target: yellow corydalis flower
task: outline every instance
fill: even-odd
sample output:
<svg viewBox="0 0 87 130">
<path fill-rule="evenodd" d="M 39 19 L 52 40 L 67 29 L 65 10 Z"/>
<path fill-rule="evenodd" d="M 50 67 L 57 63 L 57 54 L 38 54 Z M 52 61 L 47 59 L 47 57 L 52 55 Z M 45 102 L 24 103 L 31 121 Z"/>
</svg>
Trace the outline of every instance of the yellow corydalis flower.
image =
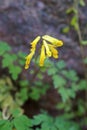
<svg viewBox="0 0 87 130">
<path fill-rule="evenodd" d="M 46 35 L 42 36 L 43 39 L 51 43 L 57 47 L 59 47 L 63 45 L 63 42 L 62 41 L 48 35 Z"/>
<path fill-rule="evenodd" d="M 40 58 L 39 65 L 42 66 L 44 65 L 44 61 L 46 57 L 45 52 L 45 47 L 46 46 L 42 45 L 41 50 Z"/>
<path fill-rule="evenodd" d="M 29 51 L 31 51 L 29 55 L 25 57 L 27 58 L 25 58 L 26 60 L 25 65 L 25 69 L 28 69 L 32 58 L 35 53 L 36 47 L 37 44 L 40 39 L 40 36 L 38 36 L 33 40 L 35 41 L 31 42 L 31 50 Z"/>
<path fill-rule="evenodd" d="M 25 59 L 26 59 L 25 65 L 25 69 L 28 69 L 32 58 L 34 54 L 34 51 L 32 51 L 28 56 L 27 55 Z"/>
<path fill-rule="evenodd" d="M 34 41 L 30 43 L 32 48 L 31 47 L 31 51 L 35 50 L 36 48 L 36 46 L 41 37 L 39 36 L 38 36 L 33 40 Z"/>
<path fill-rule="evenodd" d="M 52 55 L 54 58 L 58 58 L 58 50 L 54 48 L 56 47 L 53 45 L 49 45 L 51 44 L 48 45 L 52 53 Z"/>
<path fill-rule="evenodd" d="M 27 57 L 26 55 L 25 69 L 28 69 L 30 64 L 31 60 L 35 53 L 37 44 L 40 40 L 40 38 L 42 41 L 41 49 L 40 56 L 39 65 L 42 66 L 44 65 L 44 62 L 47 57 L 51 57 L 52 56 L 54 58 L 58 58 L 58 50 L 55 48 L 62 46 L 63 44 L 63 42 L 62 41 L 48 35 L 44 35 L 43 37 L 42 35 L 42 40 L 41 37 L 39 36 L 38 36 L 34 39 L 36 40 L 34 40 L 29 44 L 31 44 L 30 55 L 29 53 Z"/>
<path fill-rule="evenodd" d="M 50 57 L 51 57 L 51 52 L 49 48 L 48 43 L 44 40 L 43 39 L 44 48 L 45 46 L 47 56 Z"/>
</svg>

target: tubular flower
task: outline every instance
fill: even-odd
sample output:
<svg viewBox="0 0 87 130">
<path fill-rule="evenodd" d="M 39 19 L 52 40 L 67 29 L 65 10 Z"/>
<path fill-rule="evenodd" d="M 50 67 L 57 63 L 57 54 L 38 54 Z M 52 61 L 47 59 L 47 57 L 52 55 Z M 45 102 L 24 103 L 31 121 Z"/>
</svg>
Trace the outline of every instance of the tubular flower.
<svg viewBox="0 0 87 130">
<path fill-rule="evenodd" d="M 25 69 L 28 69 L 32 58 L 35 52 L 33 51 L 27 56 L 26 56 L 25 60 L 26 58 Z"/>
<path fill-rule="evenodd" d="M 51 57 L 51 52 L 49 48 L 48 43 L 44 40 L 43 39 L 44 48 L 45 46 L 47 56 L 50 57 Z"/>
<path fill-rule="evenodd" d="M 58 58 L 58 50 L 55 48 L 62 46 L 63 44 L 63 42 L 62 41 L 48 35 L 44 35 L 44 37 L 43 35 L 41 40 L 42 40 L 41 50 L 40 54 L 39 65 L 42 66 L 44 65 L 44 62 L 47 57 L 51 57 L 52 56 L 54 58 Z M 29 44 L 31 44 L 30 55 L 29 53 L 27 57 L 26 55 L 25 69 L 28 69 L 30 64 L 31 60 L 35 53 L 37 44 L 39 42 L 41 37 L 39 36 L 38 36 Z"/>
<path fill-rule="evenodd" d="M 33 42 L 31 42 L 31 51 L 30 49 L 31 53 L 27 56 L 26 57 L 25 60 L 26 58 L 25 69 L 28 69 L 32 58 L 35 53 L 36 47 L 37 44 L 40 39 L 40 36 L 38 36 L 38 38 L 37 36 Z"/>
<path fill-rule="evenodd" d="M 34 41 L 30 43 L 32 47 L 31 50 L 32 51 L 36 49 L 36 46 L 41 37 L 39 36 L 38 36 L 33 40 Z"/>
<path fill-rule="evenodd" d="M 42 36 L 43 39 L 51 43 L 57 47 L 59 47 L 63 45 L 63 42 L 62 41 L 48 35 L 46 35 Z"/>
<path fill-rule="evenodd" d="M 52 53 L 52 55 L 54 58 L 58 58 L 58 50 L 56 50 L 54 45 L 52 45 L 48 44 L 49 47 Z"/>
<path fill-rule="evenodd" d="M 42 45 L 41 50 L 40 58 L 39 65 L 42 66 L 44 65 L 44 61 L 46 57 L 45 52 L 45 47 L 46 46 Z"/>
</svg>

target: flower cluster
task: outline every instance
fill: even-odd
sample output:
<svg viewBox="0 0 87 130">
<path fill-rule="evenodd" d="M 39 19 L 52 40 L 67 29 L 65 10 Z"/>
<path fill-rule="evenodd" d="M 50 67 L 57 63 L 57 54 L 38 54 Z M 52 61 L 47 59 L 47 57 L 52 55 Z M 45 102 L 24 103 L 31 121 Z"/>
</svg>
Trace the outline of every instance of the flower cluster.
<svg viewBox="0 0 87 130">
<path fill-rule="evenodd" d="M 28 69 L 30 64 L 31 60 L 35 53 L 37 44 L 40 40 L 42 37 L 42 42 L 40 56 L 39 65 L 42 66 L 44 65 L 44 62 L 47 57 L 51 57 L 58 58 L 58 50 L 55 48 L 62 46 L 63 44 L 63 42 L 62 41 L 48 35 L 45 35 L 41 37 L 39 36 L 36 37 L 35 40 L 30 43 L 31 45 L 30 54 L 27 56 L 26 57 L 25 69 Z"/>
</svg>

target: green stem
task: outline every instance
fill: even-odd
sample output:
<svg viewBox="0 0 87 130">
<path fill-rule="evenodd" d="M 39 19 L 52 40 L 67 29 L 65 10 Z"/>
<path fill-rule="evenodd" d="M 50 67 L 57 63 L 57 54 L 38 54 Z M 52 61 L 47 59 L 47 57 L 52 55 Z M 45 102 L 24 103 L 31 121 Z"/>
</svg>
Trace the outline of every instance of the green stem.
<svg viewBox="0 0 87 130">
<path fill-rule="evenodd" d="M 78 36 L 79 40 L 79 44 L 81 52 L 82 59 L 84 70 L 85 79 L 87 82 L 87 69 L 85 63 L 83 61 L 86 57 L 84 51 L 83 44 L 82 46 L 82 41 L 83 41 L 80 28 L 79 21 L 79 9 L 78 4 L 79 6 L 79 0 L 74 0 L 74 7 L 76 11 L 75 16 L 76 14 L 78 28 L 77 31 Z M 85 96 L 87 102 L 87 90 L 86 92 L 86 95 Z"/>
</svg>

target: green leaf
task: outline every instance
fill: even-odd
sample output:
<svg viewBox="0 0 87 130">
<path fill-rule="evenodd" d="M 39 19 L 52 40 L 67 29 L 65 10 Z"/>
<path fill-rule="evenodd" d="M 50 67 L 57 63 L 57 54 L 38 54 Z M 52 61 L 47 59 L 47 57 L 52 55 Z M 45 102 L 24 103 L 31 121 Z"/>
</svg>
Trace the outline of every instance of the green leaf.
<svg viewBox="0 0 87 130">
<path fill-rule="evenodd" d="M 79 89 L 79 84 L 78 84 L 74 82 L 71 84 L 72 91 L 73 90 L 75 92 L 77 92 Z"/>
<path fill-rule="evenodd" d="M 80 116 L 84 115 L 86 111 L 85 105 L 83 100 L 79 99 L 78 102 L 78 109 L 77 114 Z"/>
<path fill-rule="evenodd" d="M 77 9 L 73 8 L 75 7 L 71 7 L 66 10 L 66 14 L 75 13 L 76 14 L 77 13 Z"/>
<path fill-rule="evenodd" d="M 57 108 L 60 110 L 65 108 L 65 103 L 61 102 L 60 102 L 56 105 L 56 109 Z"/>
<path fill-rule="evenodd" d="M 57 70 L 58 72 L 57 68 L 53 67 L 54 68 L 49 68 L 47 72 L 48 72 L 48 76 L 49 74 L 50 76 L 56 74 Z"/>
<path fill-rule="evenodd" d="M 83 61 L 86 65 L 87 63 L 87 56 Z"/>
<path fill-rule="evenodd" d="M 35 115 L 33 121 L 33 125 L 38 125 L 42 123 L 43 122 L 47 122 L 49 118 L 49 116 L 45 114 L 40 114 L 36 116 Z"/>
<path fill-rule="evenodd" d="M 80 0 L 79 2 L 81 6 L 85 6 L 85 4 L 84 0 Z"/>
<path fill-rule="evenodd" d="M 78 77 L 76 72 L 74 70 L 70 70 L 68 71 L 64 70 L 63 72 L 62 70 L 62 74 L 67 78 L 70 80 L 75 82 L 78 81 Z"/>
<path fill-rule="evenodd" d="M 71 69 L 68 73 L 68 78 L 71 79 L 71 80 L 76 82 L 76 80 L 77 82 L 79 78 L 78 77 L 76 71 L 72 70 Z"/>
<path fill-rule="evenodd" d="M 78 112 L 77 112 L 79 116 L 81 116 L 85 114 L 86 110 L 85 111 L 85 106 L 81 104 L 79 104 L 78 107 Z"/>
<path fill-rule="evenodd" d="M 78 30 L 78 26 L 77 17 L 74 15 L 71 20 L 70 25 L 72 26 L 77 30 Z"/>
<path fill-rule="evenodd" d="M 29 84 L 28 80 L 21 80 L 20 82 L 20 86 L 23 87 L 25 87 L 29 85 Z"/>
<path fill-rule="evenodd" d="M 59 75 L 53 75 L 52 80 L 53 78 L 53 83 L 55 88 L 58 88 L 64 86 L 66 84 L 66 80 L 62 77 Z"/>
<path fill-rule="evenodd" d="M 0 120 L 0 126 L 6 123 L 6 120 Z"/>
<path fill-rule="evenodd" d="M 0 130 L 12 130 L 12 126 L 10 121 L 6 120 L 1 120 L 0 123 Z"/>
<path fill-rule="evenodd" d="M 58 62 L 57 61 L 56 66 L 60 69 L 64 69 L 66 67 L 66 63 L 62 60 Z"/>
<path fill-rule="evenodd" d="M 20 58 L 25 59 L 26 55 L 26 54 L 20 51 L 21 52 L 18 52 L 19 59 Z"/>
<path fill-rule="evenodd" d="M 28 89 L 27 88 L 23 88 L 21 89 L 19 94 L 22 101 L 25 102 L 28 98 Z"/>
<path fill-rule="evenodd" d="M 11 50 L 11 48 L 6 42 L 2 41 L 0 41 L 0 57 L 2 54 L 2 57 L 4 53 Z"/>
<path fill-rule="evenodd" d="M 16 129 L 17 130 L 28 130 L 30 126 L 31 128 L 32 124 L 32 120 L 23 115 L 22 115 L 14 119 L 13 120 L 13 124 Z"/>
<path fill-rule="evenodd" d="M 35 130 L 42 130 L 40 128 L 36 128 Z"/>
<path fill-rule="evenodd" d="M 36 125 L 41 125 L 41 130 L 57 130 L 55 126 L 53 120 L 54 122 L 53 118 L 48 115 L 44 114 L 39 114 L 38 116 L 34 116 L 33 124 Z"/>
<path fill-rule="evenodd" d="M 57 130 L 56 126 L 52 123 L 55 123 L 53 122 L 53 118 L 50 117 L 49 120 L 46 121 L 42 123 L 41 128 L 41 130 Z"/>
<path fill-rule="evenodd" d="M 21 115 L 22 114 L 20 109 L 16 108 L 18 109 L 13 109 L 12 114 L 13 117 L 17 117 Z"/>
<path fill-rule="evenodd" d="M 18 57 L 14 54 L 5 54 L 3 59 L 2 62 L 2 66 L 5 67 L 9 67 L 12 63 L 13 65 L 13 63 L 17 58 Z"/>
<path fill-rule="evenodd" d="M 71 89 L 67 88 L 69 89 L 62 87 L 60 88 L 59 88 L 58 92 L 59 92 L 62 98 L 63 102 L 65 102 L 69 99 L 71 98 L 75 98 L 75 92 Z"/>
<path fill-rule="evenodd" d="M 30 94 L 29 95 L 32 99 L 37 100 L 40 98 L 41 92 L 43 89 L 41 89 L 41 90 L 35 87 L 32 87 L 32 90 Z"/>
<path fill-rule="evenodd" d="M 22 69 L 20 66 L 16 66 L 12 65 L 9 67 L 9 71 L 12 76 L 12 77 L 15 81 L 17 79 L 19 74 L 21 73 Z"/>
<path fill-rule="evenodd" d="M 38 79 L 42 80 L 43 78 L 43 77 L 42 73 L 38 73 L 37 76 Z"/>
<path fill-rule="evenodd" d="M 69 89 L 68 87 L 67 92 L 70 98 L 75 98 L 76 94 L 74 90 L 70 88 Z"/>
<path fill-rule="evenodd" d="M 48 115 L 44 114 L 40 114 L 36 116 L 34 116 L 33 123 L 34 126 L 37 127 L 39 126 L 40 127 L 35 129 L 38 130 L 80 130 L 80 128 L 78 124 L 74 122 L 70 121 L 66 118 L 63 116 L 59 116 L 56 118 L 51 117 Z"/>
<path fill-rule="evenodd" d="M 82 45 L 87 45 L 87 40 L 84 40 L 82 41 L 81 42 Z"/>
<path fill-rule="evenodd" d="M 63 33 L 68 33 L 70 29 L 68 25 L 66 28 L 65 26 L 62 30 Z"/>
<path fill-rule="evenodd" d="M 61 87 L 58 91 L 60 94 L 64 103 L 65 102 L 69 99 L 69 96 L 66 89 L 62 87 L 62 89 Z"/>
<path fill-rule="evenodd" d="M 62 117 L 61 119 L 61 117 L 57 117 L 55 121 L 55 124 L 58 130 L 80 130 L 80 128 L 78 124 L 71 121 L 67 120 Z"/>
<path fill-rule="evenodd" d="M 78 84 L 78 90 L 87 90 L 87 81 L 85 80 L 81 80 Z"/>
<path fill-rule="evenodd" d="M 66 10 L 66 14 L 69 14 L 73 12 L 73 8 L 71 8 L 73 7 L 69 8 Z"/>
</svg>

